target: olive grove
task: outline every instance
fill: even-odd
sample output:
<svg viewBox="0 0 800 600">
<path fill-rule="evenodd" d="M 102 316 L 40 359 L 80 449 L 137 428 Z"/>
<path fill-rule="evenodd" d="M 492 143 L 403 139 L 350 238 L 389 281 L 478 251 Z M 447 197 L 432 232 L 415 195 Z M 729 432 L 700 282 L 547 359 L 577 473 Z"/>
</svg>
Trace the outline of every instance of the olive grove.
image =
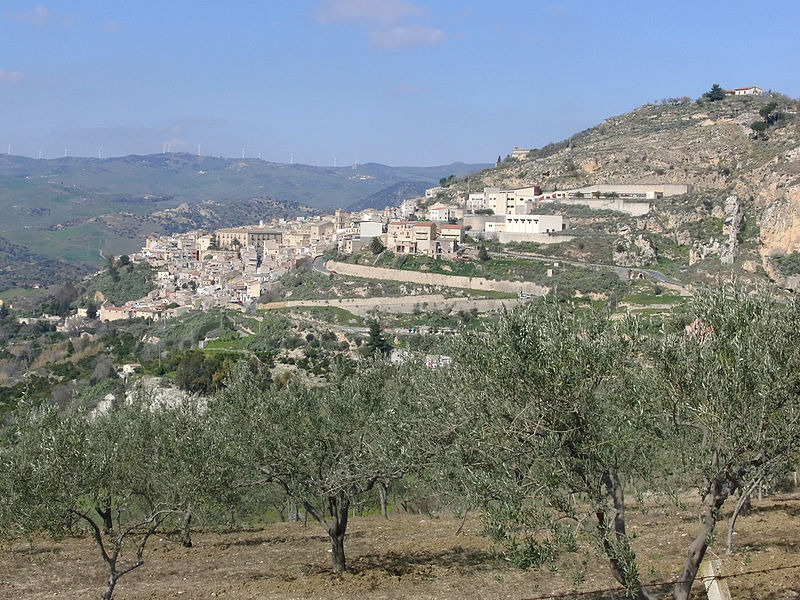
<svg viewBox="0 0 800 600">
<path fill-rule="evenodd" d="M 649 503 L 687 503 L 697 507 L 698 526 L 688 531 L 685 558 L 670 587 L 675 600 L 687 599 L 717 525 L 730 509 L 729 532 L 745 499 L 760 482 L 783 475 L 796 463 L 800 429 L 800 304 L 729 291 L 697 294 L 684 312 L 657 322 L 549 300 L 529 303 L 478 329 L 463 330 L 451 343 L 452 365 L 432 371 L 413 360 L 397 367 L 377 355 L 363 360 L 355 371 L 341 369 L 318 381 L 291 380 L 284 386 L 242 364 L 233 368 L 217 394 L 165 407 L 143 396 L 100 414 L 26 403 L 9 420 L 0 444 L 0 533 L 11 538 L 45 532 L 57 538 L 78 530 L 92 537 L 108 574 L 103 598 L 110 598 L 120 577 L 142 566 L 147 542 L 154 533 L 177 527 L 184 545 L 191 546 L 190 526 L 198 518 L 207 525 L 225 520 L 220 515 L 247 512 L 257 519 L 278 500 L 299 507 L 323 528 L 330 542 L 332 571 L 346 571 L 345 542 L 352 511 L 380 496 L 384 514 L 388 484 L 405 477 L 403 485 L 420 484 L 483 514 L 486 531 L 512 562 L 524 569 L 556 565 L 560 558 L 591 544 L 632 598 L 652 600 L 665 592 L 645 582 L 638 558 L 652 552 L 628 533 L 628 512 Z"/>
</svg>

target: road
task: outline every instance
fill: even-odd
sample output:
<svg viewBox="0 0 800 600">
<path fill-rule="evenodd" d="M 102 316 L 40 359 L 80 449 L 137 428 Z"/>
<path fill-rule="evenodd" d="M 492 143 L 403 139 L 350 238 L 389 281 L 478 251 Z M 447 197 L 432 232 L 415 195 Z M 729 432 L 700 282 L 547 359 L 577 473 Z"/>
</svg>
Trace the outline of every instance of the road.
<svg viewBox="0 0 800 600">
<path fill-rule="evenodd" d="M 659 282 L 679 287 L 684 290 L 687 286 L 682 282 L 653 269 L 633 267 L 623 267 L 616 265 L 593 263 L 571 259 L 564 259 L 556 257 L 531 254 L 527 253 L 503 252 L 499 253 L 489 253 L 497 257 L 510 257 L 525 259 L 535 260 L 543 262 L 557 262 L 567 264 L 574 266 L 596 269 L 609 269 L 613 270 L 619 274 L 622 271 L 630 271 L 642 273 Z"/>
<path fill-rule="evenodd" d="M 325 268 L 325 258 L 321 255 L 317 255 L 314 259 L 312 263 L 314 270 L 320 273 L 325 274 L 330 274 L 329 270 Z"/>
</svg>

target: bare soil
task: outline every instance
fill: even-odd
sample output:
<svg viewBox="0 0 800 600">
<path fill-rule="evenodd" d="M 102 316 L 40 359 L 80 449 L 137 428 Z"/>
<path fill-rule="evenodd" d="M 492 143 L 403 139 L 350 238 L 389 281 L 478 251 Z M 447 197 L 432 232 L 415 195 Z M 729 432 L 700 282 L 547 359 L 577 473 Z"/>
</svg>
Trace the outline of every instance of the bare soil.
<svg viewBox="0 0 800 600">
<path fill-rule="evenodd" d="M 625 597 L 619 592 L 586 593 L 595 590 L 617 587 L 604 562 L 592 548 L 586 548 L 555 569 L 522 572 L 492 554 L 489 541 L 480 535 L 480 522 L 469 518 L 460 536 L 455 534 L 459 522 L 449 515 L 437 517 L 393 514 L 388 521 L 377 517 L 352 517 L 346 547 L 349 572 L 338 576 L 329 573 L 328 540 L 317 523 L 277 523 L 238 532 L 194 532 L 194 548 L 182 548 L 175 535 L 152 537 L 145 554 L 145 564 L 122 578 L 114 595 L 119 600 L 174 598 L 289 599 L 326 599 L 363 598 L 392 600 L 407 599 L 531 599 L 550 595 L 595 600 Z M 710 555 L 720 557 L 728 585 L 733 599 L 800 600 L 800 496 L 777 496 L 760 502 L 753 513 L 737 521 L 736 554 L 725 557 L 726 522 L 720 522 Z M 45 539 L 17 540 L 0 548 L 0 599 L 100 598 L 105 580 L 104 566 L 90 537 L 77 537 L 54 542 Z M 641 564 L 641 579 L 651 582 L 668 581 L 677 574 L 690 541 L 697 529 L 697 507 L 630 512 L 630 529 Z M 588 560 L 584 581 L 575 583 L 575 570 Z M 695 584 L 695 597 L 704 598 L 702 583 Z"/>
</svg>

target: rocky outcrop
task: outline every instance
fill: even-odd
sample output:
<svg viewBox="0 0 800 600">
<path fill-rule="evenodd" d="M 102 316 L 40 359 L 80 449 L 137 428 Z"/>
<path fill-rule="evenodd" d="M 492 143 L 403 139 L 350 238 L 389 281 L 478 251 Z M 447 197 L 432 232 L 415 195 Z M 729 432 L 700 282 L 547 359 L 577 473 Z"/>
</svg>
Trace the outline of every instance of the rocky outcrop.
<svg viewBox="0 0 800 600">
<path fill-rule="evenodd" d="M 741 207 L 737 196 L 733 195 L 727 197 L 724 204 L 723 223 L 723 234 L 727 239 L 721 241 L 713 238 L 706 242 L 699 240 L 694 241 L 689 251 L 689 266 L 711 257 L 719 257 L 721 264 L 732 265 L 735 261 L 739 245 L 739 235 L 741 231 L 742 217 Z"/>
<path fill-rule="evenodd" d="M 707 243 L 704 243 L 699 241 L 695 241 L 689 251 L 689 265 L 691 266 L 702 260 L 714 256 L 720 256 L 722 252 L 723 247 L 718 240 L 712 240 Z"/>
<path fill-rule="evenodd" d="M 761 256 L 770 256 L 776 254 L 789 254 L 800 250 L 800 197 L 795 200 L 783 199 L 768 205 L 761 215 Z"/>
<path fill-rule="evenodd" d="M 657 263 L 657 252 L 655 247 L 651 241 L 642 235 L 635 237 L 627 235 L 617 239 L 614 244 L 613 262 L 618 265 L 629 267 L 645 267 Z"/>
<path fill-rule="evenodd" d="M 737 196 L 733 195 L 726 198 L 725 203 L 725 218 L 723 222 L 723 234 L 727 234 L 728 238 L 727 242 L 723 247 L 720 253 L 720 260 L 722 264 L 730 265 L 734 263 L 738 247 L 738 238 L 741 228 L 742 216 L 739 202 Z"/>
</svg>

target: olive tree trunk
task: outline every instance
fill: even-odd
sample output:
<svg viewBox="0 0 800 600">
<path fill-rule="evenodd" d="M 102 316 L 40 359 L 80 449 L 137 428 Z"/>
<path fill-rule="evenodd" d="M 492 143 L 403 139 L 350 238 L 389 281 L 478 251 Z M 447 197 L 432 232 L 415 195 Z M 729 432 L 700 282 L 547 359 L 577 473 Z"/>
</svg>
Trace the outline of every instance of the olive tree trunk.
<svg viewBox="0 0 800 600">
<path fill-rule="evenodd" d="M 660 597 L 646 589 L 638 577 L 635 555 L 630 545 L 626 530 L 624 492 L 622 484 L 615 469 L 611 468 L 604 472 L 601 479 L 613 504 L 613 514 L 611 525 L 605 510 L 599 508 L 596 512 L 603 548 L 609 560 L 612 573 L 615 579 L 628 590 L 632 598 L 639 600 L 656 600 Z"/>
<path fill-rule="evenodd" d="M 191 523 L 193 515 L 192 508 L 188 507 L 184 510 L 181 531 L 181 542 L 184 547 L 188 548 L 192 547 L 191 530 Z"/>
<path fill-rule="evenodd" d="M 385 519 L 388 519 L 387 502 L 388 487 L 387 483 L 383 481 L 378 481 L 378 490 L 380 505 L 381 516 Z"/>
<path fill-rule="evenodd" d="M 303 505 L 307 512 L 313 516 L 326 530 L 331 541 L 332 569 L 334 573 L 343 573 L 346 569 L 344 542 L 348 521 L 350 500 L 342 491 L 326 499 L 326 511 L 331 520 L 329 520 L 307 501 L 303 501 Z"/>
<path fill-rule="evenodd" d="M 730 493 L 728 487 L 718 476 L 711 482 L 705 510 L 703 514 L 700 529 L 691 544 L 683 567 L 674 586 L 673 593 L 674 600 L 688 600 L 692 585 L 696 577 L 704 557 L 724 503 Z"/>
</svg>

